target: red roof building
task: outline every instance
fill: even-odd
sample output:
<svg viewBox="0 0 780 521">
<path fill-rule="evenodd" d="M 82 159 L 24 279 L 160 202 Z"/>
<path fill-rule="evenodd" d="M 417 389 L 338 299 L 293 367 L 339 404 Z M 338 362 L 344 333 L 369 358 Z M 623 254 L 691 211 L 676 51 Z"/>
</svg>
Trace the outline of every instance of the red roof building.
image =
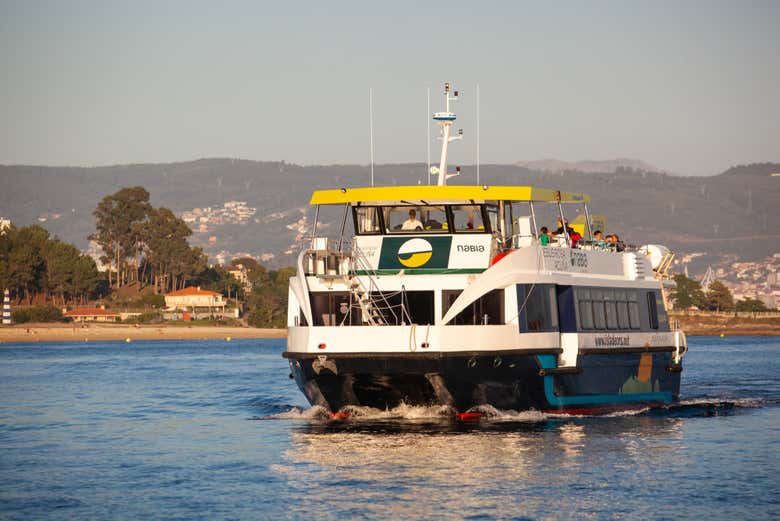
<svg viewBox="0 0 780 521">
<path fill-rule="evenodd" d="M 109 311 L 103 308 L 78 308 L 65 312 L 63 316 L 66 318 L 70 318 L 75 322 L 85 322 L 89 321 L 98 322 L 115 322 L 120 318 L 120 314 L 115 312 Z"/>
<path fill-rule="evenodd" d="M 177 309 L 184 310 L 197 311 L 197 308 L 204 308 L 208 311 L 214 308 L 223 308 L 226 304 L 223 295 L 217 292 L 202 289 L 199 287 L 187 287 L 180 290 L 168 293 L 164 296 L 167 310 L 173 310 Z"/>
</svg>

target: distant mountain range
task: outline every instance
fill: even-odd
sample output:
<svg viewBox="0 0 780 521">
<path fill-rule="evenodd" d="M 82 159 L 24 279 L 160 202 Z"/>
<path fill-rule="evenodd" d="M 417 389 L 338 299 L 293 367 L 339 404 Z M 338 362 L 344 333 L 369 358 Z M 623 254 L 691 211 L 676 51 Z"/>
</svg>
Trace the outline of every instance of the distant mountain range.
<svg viewBox="0 0 780 521">
<path fill-rule="evenodd" d="M 629 169 L 641 172 L 647 172 L 670 173 L 668 170 L 661 169 L 641 160 L 625 158 L 616 158 L 618 159 L 598 160 L 565 161 L 556 159 L 546 159 L 527 161 L 518 161 L 513 165 L 535 171 L 555 173 L 571 172 L 574 173 L 578 172 L 583 173 L 613 173 L 621 169 Z"/>
<path fill-rule="evenodd" d="M 40 223 L 59 237 L 86 249 L 88 235 L 94 231 L 93 209 L 101 198 L 123 187 L 141 185 L 151 193 L 153 205 L 166 206 L 181 215 L 188 215 L 194 228 L 193 243 L 203 246 L 212 257 L 221 252 L 274 255 L 272 264 L 283 265 L 293 263 L 291 248 L 313 214 L 307 206 L 312 189 L 365 186 L 369 183 L 369 168 L 356 165 L 302 166 L 281 162 L 265 162 L 217 158 L 166 164 L 140 164 L 89 168 L 71 167 L 0 166 L 0 217 L 10 218 L 16 224 Z M 510 165 L 481 165 L 481 184 L 502 185 L 529 185 L 586 193 L 592 197 L 591 212 L 607 216 L 607 232 L 617 232 L 630 243 L 664 243 L 680 252 L 700 252 L 756 260 L 780 250 L 780 176 L 770 176 L 780 171 L 779 163 L 761 163 L 734 167 L 718 175 L 706 177 L 681 177 L 659 172 L 644 163 L 618 160 L 588 163 L 588 176 L 566 175 L 572 170 Z M 427 183 L 426 164 L 376 165 L 375 176 L 377 185 L 414 185 Z M 474 166 L 463 166 L 462 175 L 451 180 L 451 184 L 475 184 L 476 176 Z M 334 223 L 341 219 L 340 208 L 320 215 Z M 540 224 L 554 225 L 552 214 L 540 219 Z M 227 201 L 246 201 L 246 207 L 234 204 L 223 206 Z"/>
</svg>

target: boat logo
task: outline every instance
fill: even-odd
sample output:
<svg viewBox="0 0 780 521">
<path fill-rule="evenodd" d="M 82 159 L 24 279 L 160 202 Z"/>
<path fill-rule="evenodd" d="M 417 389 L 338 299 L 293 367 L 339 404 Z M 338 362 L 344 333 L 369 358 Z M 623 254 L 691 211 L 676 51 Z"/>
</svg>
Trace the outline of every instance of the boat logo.
<svg viewBox="0 0 780 521">
<path fill-rule="evenodd" d="M 403 243 L 398 249 L 397 258 L 402 265 L 411 268 L 417 268 L 425 265 L 431 258 L 433 254 L 433 250 L 432 246 L 427 240 L 420 238 L 413 238 Z"/>
</svg>

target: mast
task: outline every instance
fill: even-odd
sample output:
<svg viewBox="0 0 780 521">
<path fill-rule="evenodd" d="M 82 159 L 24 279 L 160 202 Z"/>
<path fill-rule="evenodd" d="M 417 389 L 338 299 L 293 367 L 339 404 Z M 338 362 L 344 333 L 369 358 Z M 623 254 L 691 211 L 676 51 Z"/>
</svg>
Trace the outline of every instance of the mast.
<svg viewBox="0 0 780 521">
<path fill-rule="evenodd" d="M 454 91 L 453 96 L 450 96 L 450 85 L 447 81 L 445 84 L 445 90 L 444 94 L 445 100 L 445 110 L 442 112 L 437 112 L 433 114 L 433 120 L 437 122 L 441 127 L 441 136 L 442 146 L 440 164 L 438 167 L 431 167 L 430 172 L 435 175 L 438 175 L 438 186 L 445 186 L 448 178 L 459 175 L 459 167 L 456 173 L 452 174 L 447 172 L 448 163 L 448 146 L 449 142 L 463 139 L 463 132 L 460 128 L 456 136 L 451 136 L 451 128 L 453 123 L 456 119 L 456 115 L 450 111 L 450 102 L 458 100 L 458 92 Z"/>
</svg>

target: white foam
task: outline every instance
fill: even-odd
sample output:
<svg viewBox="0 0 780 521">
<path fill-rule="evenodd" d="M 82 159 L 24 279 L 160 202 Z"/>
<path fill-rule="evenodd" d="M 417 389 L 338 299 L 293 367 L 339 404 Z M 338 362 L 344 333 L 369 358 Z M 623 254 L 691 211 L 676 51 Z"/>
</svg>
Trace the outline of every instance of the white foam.
<svg viewBox="0 0 780 521">
<path fill-rule="evenodd" d="M 298 407 L 293 407 L 287 411 L 269 415 L 261 418 L 264 420 L 319 420 L 328 419 L 330 416 L 329 412 L 326 408 L 319 406 L 313 406 L 307 409 L 302 409 Z"/>
</svg>

